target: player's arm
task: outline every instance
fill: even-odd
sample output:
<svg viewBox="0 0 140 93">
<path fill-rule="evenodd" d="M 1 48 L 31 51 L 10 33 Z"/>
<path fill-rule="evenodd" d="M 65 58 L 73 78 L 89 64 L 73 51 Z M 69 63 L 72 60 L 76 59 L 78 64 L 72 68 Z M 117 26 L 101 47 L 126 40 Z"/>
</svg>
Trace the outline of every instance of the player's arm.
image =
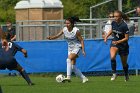
<svg viewBox="0 0 140 93">
<path fill-rule="evenodd" d="M 104 42 L 107 42 L 108 37 L 112 34 L 112 30 L 110 30 L 106 36 L 105 35 Z"/>
<path fill-rule="evenodd" d="M 103 40 L 105 37 L 105 32 L 103 30 L 102 35 Z"/>
<path fill-rule="evenodd" d="M 53 36 L 49 36 L 46 38 L 50 40 L 55 39 L 59 37 L 63 34 L 63 30 L 62 29 L 59 33 Z"/>
<path fill-rule="evenodd" d="M 16 36 L 15 34 L 13 38 L 11 38 L 11 42 L 12 41 L 16 40 Z"/>
<path fill-rule="evenodd" d="M 12 28 L 12 34 L 13 38 L 12 36 L 11 41 L 17 40 L 16 39 L 16 32 L 15 28 Z"/>
<path fill-rule="evenodd" d="M 21 51 L 24 55 L 24 57 L 28 57 L 27 52 L 25 49 L 21 49 Z"/>
<path fill-rule="evenodd" d="M 16 51 L 21 51 L 24 55 L 24 57 L 27 57 L 27 51 L 21 47 L 17 44 L 13 42 L 11 43 L 16 47 Z"/>
<path fill-rule="evenodd" d="M 129 34 L 125 34 L 125 38 L 122 39 L 117 41 L 116 41 L 111 42 L 116 45 L 117 44 L 122 43 L 126 41 L 128 41 L 129 37 Z"/>
<path fill-rule="evenodd" d="M 87 54 L 85 52 L 84 41 L 82 37 L 80 32 L 78 30 L 76 34 L 76 35 L 79 41 L 81 42 L 82 50 L 83 55 L 85 56 Z"/>
</svg>

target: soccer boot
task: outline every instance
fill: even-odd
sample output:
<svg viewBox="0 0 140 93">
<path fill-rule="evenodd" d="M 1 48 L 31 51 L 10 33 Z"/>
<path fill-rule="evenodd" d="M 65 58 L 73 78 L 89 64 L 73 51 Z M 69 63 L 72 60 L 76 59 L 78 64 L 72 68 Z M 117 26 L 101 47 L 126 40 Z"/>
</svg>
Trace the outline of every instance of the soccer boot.
<svg viewBox="0 0 140 93">
<path fill-rule="evenodd" d="M 88 78 L 86 76 L 84 79 L 83 77 L 82 83 L 84 83 L 88 82 Z"/>
<path fill-rule="evenodd" d="M 111 78 L 111 81 L 113 81 L 117 78 L 117 74 L 113 74 Z"/>
<path fill-rule="evenodd" d="M 64 82 L 68 81 L 66 82 L 71 82 L 71 79 L 70 78 L 66 78 L 62 81 Z"/>
<path fill-rule="evenodd" d="M 125 81 L 126 83 L 129 79 L 129 75 L 125 75 Z"/>
</svg>

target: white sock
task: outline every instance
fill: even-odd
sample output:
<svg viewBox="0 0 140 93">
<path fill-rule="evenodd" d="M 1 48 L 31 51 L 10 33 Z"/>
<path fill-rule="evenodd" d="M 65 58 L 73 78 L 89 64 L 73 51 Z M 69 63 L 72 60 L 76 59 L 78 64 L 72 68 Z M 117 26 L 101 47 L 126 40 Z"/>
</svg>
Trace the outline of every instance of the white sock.
<svg viewBox="0 0 140 93">
<path fill-rule="evenodd" d="M 71 59 L 68 58 L 67 61 L 67 78 L 70 79 L 71 77 L 71 72 L 72 68 L 71 63 Z"/>
<path fill-rule="evenodd" d="M 81 78 L 81 79 L 85 78 L 85 77 L 78 68 L 74 65 L 72 65 L 72 69 L 73 71 L 76 75 L 77 76 Z"/>
</svg>

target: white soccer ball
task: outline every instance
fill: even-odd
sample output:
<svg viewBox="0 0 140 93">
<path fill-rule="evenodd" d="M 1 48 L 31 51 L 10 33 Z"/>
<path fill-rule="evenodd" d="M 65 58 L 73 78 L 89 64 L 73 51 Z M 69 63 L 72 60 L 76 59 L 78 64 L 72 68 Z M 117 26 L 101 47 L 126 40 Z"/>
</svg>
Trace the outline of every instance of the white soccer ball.
<svg viewBox="0 0 140 93">
<path fill-rule="evenodd" d="M 56 77 L 56 81 L 59 83 L 63 82 L 63 81 L 65 78 L 66 77 L 62 74 L 61 74 L 57 76 Z"/>
</svg>

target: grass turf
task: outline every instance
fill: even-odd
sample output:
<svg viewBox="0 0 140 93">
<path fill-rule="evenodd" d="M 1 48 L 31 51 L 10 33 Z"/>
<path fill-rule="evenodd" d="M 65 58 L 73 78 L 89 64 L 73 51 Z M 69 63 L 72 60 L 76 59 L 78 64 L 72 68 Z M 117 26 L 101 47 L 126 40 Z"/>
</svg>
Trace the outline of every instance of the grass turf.
<svg viewBox="0 0 140 93">
<path fill-rule="evenodd" d="M 34 76 L 30 76 L 32 80 L 35 84 L 34 86 L 28 86 L 25 81 L 24 81 L 22 77 L 18 76 L 13 76 L 15 77 L 9 76 L 1 76 L 0 79 L 0 84 L 2 91 L 2 93 L 140 93 L 140 76 L 130 76 L 130 80 L 128 82 L 124 82 L 124 77 L 122 76 L 118 76 L 116 80 L 112 82 L 111 80 L 110 82 L 110 76 L 94 76 L 88 77 L 90 81 L 84 84 L 81 83 L 80 79 L 76 77 L 72 77 L 72 82 L 70 83 L 58 83 L 55 81 L 55 77 L 50 77 Z"/>
</svg>

